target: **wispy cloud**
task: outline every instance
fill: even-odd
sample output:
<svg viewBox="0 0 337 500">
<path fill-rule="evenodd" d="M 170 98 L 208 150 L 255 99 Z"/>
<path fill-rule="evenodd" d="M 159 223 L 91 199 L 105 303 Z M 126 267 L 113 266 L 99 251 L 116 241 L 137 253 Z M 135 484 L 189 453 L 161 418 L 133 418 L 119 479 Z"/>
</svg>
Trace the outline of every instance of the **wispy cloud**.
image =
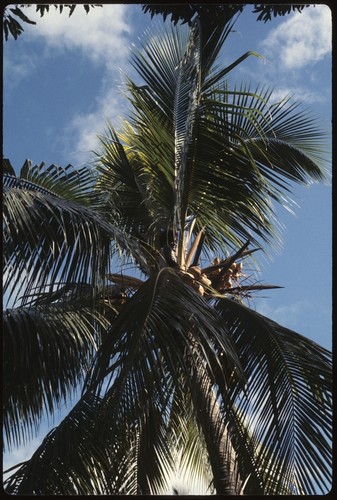
<svg viewBox="0 0 337 500">
<path fill-rule="evenodd" d="M 296 13 L 289 17 L 276 28 L 271 30 L 269 34 L 261 45 L 262 50 L 265 55 L 271 59 L 276 59 L 287 70 L 298 70 L 321 60 L 331 52 L 331 37 L 332 33 L 331 12 L 328 6 L 324 5 L 316 5 L 302 11 L 302 13 Z"/>
<path fill-rule="evenodd" d="M 274 321 L 288 328 L 295 330 L 295 331 L 302 327 L 301 322 L 303 316 L 310 310 L 311 306 L 309 302 L 305 300 L 301 300 L 294 303 L 287 304 L 282 306 L 273 307 L 265 301 L 256 301 L 256 310 L 261 314 L 270 318 Z"/>
<path fill-rule="evenodd" d="M 294 100 L 298 100 L 305 105 L 323 105 L 331 102 L 331 91 L 330 82 L 326 75 L 326 69 L 323 71 L 326 79 L 322 80 L 322 75 L 317 64 L 329 63 L 332 49 L 331 36 L 332 31 L 331 12 L 327 5 L 311 5 L 299 13 L 293 13 L 270 23 L 270 27 L 265 36 L 257 45 L 257 50 L 265 58 L 261 59 L 252 58 L 238 67 L 238 75 L 243 81 L 258 82 L 273 89 L 272 102 L 277 102 L 290 95 Z"/>
<path fill-rule="evenodd" d="M 3 61 L 3 73 L 4 77 L 3 81 L 4 85 L 4 90 L 7 92 L 13 91 L 22 80 L 31 74 L 36 68 L 38 64 L 39 55 L 27 57 L 27 53 L 16 53 L 8 55 L 5 51 Z"/>
<path fill-rule="evenodd" d="M 51 6 L 50 11 L 42 19 L 35 11 L 35 6 L 25 8 L 25 13 L 33 20 L 37 22 L 36 26 L 25 26 L 25 36 L 27 41 L 43 40 L 44 48 L 40 57 L 48 58 L 71 51 L 76 51 L 84 64 L 93 64 L 101 67 L 99 85 L 97 94 L 92 96 L 92 105 L 88 111 L 80 110 L 72 118 L 65 129 L 59 133 L 57 140 L 62 146 L 64 152 L 72 163 L 79 164 L 89 160 L 93 149 L 97 149 L 98 142 L 97 135 L 103 132 L 108 120 L 112 120 L 116 127 L 120 124 L 119 118 L 124 112 L 125 104 L 120 92 L 121 78 L 121 70 L 125 71 L 129 61 L 132 31 L 134 24 L 131 20 L 136 8 L 125 4 L 113 4 L 96 7 L 87 14 L 80 4 L 69 18 L 67 8 L 61 14 Z M 29 74 L 33 66 L 25 63 L 27 57 L 17 62 L 16 67 L 17 76 L 21 78 Z"/>
<path fill-rule="evenodd" d="M 315 103 L 320 104 L 327 102 L 327 97 L 324 93 L 320 93 L 315 91 L 311 89 L 306 88 L 301 85 L 292 85 L 288 86 L 281 86 L 274 88 L 272 96 L 272 102 L 277 102 L 291 96 L 295 99 L 300 99 L 301 103 L 307 103 L 311 104 Z"/>
<path fill-rule="evenodd" d="M 70 154 L 76 156 L 76 163 L 80 164 L 86 162 L 92 155 L 92 151 L 97 151 L 99 148 L 99 141 L 98 136 L 104 134 L 107 127 L 108 122 L 112 121 L 113 126 L 118 129 L 121 118 L 125 109 L 124 102 L 120 93 L 115 91 L 115 89 L 110 89 L 97 96 L 95 110 L 89 113 L 84 113 L 76 115 L 64 132 L 73 138 L 72 144 L 73 148 Z"/>
</svg>

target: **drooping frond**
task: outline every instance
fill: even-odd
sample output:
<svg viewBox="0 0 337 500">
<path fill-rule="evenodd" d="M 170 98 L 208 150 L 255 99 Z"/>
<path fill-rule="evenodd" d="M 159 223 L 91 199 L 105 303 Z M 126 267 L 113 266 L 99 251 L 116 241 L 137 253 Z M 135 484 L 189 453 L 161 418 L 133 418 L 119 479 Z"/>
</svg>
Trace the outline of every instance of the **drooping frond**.
<svg viewBox="0 0 337 500">
<path fill-rule="evenodd" d="M 331 405 L 331 353 L 313 342 L 232 300 L 224 299 L 218 301 L 216 308 L 223 318 L 236 346 L 247 380 L 244 392 L 238 391 L 233 385 L 231 393 L 236 396 L 236 417 L 238 424 L 237 433 L 241 435 L 242 443 L 238 450 L 251 449 L 258 474 L 262 477 L 264 492 L 274 494 L 280 494 L 287 492 L 293 494 L 314 494 L 318 487 L 323 493 L 331 482 L 331 428 L 332 424 Z M 228 396 L 223 394 L 225 405 Z M 243 432 L 246 427 L 250 434 Z"/>
<path fill-rule="evenodd" d="M 93 447 L 99 445 L 101 454 L 109 456 L 110 478 L 121 477 L 118 468 L 130 447 L 134 442 L 130 467 L 136 459 L 138 464 L 132 475 L 138 492 L 146 493 L 149 481 L 159 483 L 162 469 L 157 456 L 165 456 L 170 460 L 167 436 L 174 390 L 181 379 L 189 376 L 189 368 L 184 359 L 185 350 L 189 351 L 192 360 L 200 362 L 200 352 L 207 352 L 206 365 L 210 368 L 219 362 L 217 353 L 225 353 L 228 367 L 223 377 L 226 383 L 226 374 L 236 365 L 239 376 L 239 363 L 231 342 L 226 340 L 226 331 L 220 335 L 221 324 L 216 313 L 209 308 L 205 300 L 184 283 L 174 270 L 167 268 L 143 284 L 127 303 L 108 330 L 98 351 L 87 381 L 86 389 L 78 405 L 44 443 L 42 447 L 16 474 L 17 482 L 16 487 L 14 478 L 9 482 L 17 492 L 50 493 L 49 484 L 61 477 L 69 465 L 74 476 L 79 468 L 78 479 L 85 482 L 81 486 L 76 480 L 72 491 L 88 491 L 83 474 L 92 470 L 87 457 L 82 448 L 93 454 L 93 465 L 100 457 Z M 87 406 L 93 402 L 93 390 L 101 394 L 99 408 L 94 407 L 95 421 L 85 415 Z M 57 491 L 69 495 L 70 485 L 59 480 Z M 194 352 L 190 345 L 188 331 L 200 347 L 198 352 Z M 48 458 L 52 465 L 46 478 L 42 477 Z M 72 440 L 73 444 L 71 455 L 67 444 Z M 111 453 L 119 459 L 111 457 Z M 96 491 L 93 484 L 92 492 Z"/>
<path fill-rule="evenodd" d="M 4 250 L 5 259 L 4 270 L 5 278 L 4 289 L 15 302 L 22 294 L 29 294 L 34 287 L 56 282 L 96 282 L 99 269 L 106 264 L 106 260 L 108 256 L 110 241 L 114 236 L 113 228 L 104 222 L 98 215 L 75 203 L 63 200 L 52 195 L 15 188 L 4 188 L 4 239 L 5 243 Z"/>
<path fill-rule="evenodd" d="M 324 155 L 327 153 L 326 136 L 320 129 L 316 120 L 300 107 L 299 102 L 292 102 L 289 97 L 275 103 L 272 99 L 273 95 L 270 89 L 256 89 L 252 94 L 249 88 L 242 88 L 239 93 L 233 93 L 233 105 L 247 110 L 239 115 L 233 115 L 232 124 L 234 142 L 236 133 L 247 147 L 254 158 L 261 172 L 271 184 L 276 184 L 286 191 L 290 184 L 286 182 L 288 178 L 291 182 L 304 183 L 327 180 L 328 174 Z M 254 110 L 254 121 L 249 117 L 250 110 Z"/>
<path fill-rule="evenodd" d="M 141 249 L 138 242 L 124 234 L 102 218 L 99 214 L 74 202 L 62 199 L 50 194 L 15 187 L 5 187 L 3 191 L 4 207 L 4 288 L 8 301 L 17 302 L 22 295 L 31 295 L 35 287 L 42 288 L 56 282 L 71 283 L 75 282 L 97 284 L 101 278 L 101 273 L 108 269 L 107 264 L 110 254 L 111 242 L 125 250 L 141 263 L 145 263 L 146 249 Z"/>
<path fill-rule="evenodd" d="M 238 360 L 234 361 L 235 355 L 230 345 L 227 345 L 225 331 L 220 337 L 218 318 L 199 295 L 186 285 L 173 270 L 166 268 L 159 272 L 158 276 L 149 279 L 133 296 L 112 326 L 98 353 L 88 383 L 88 387 L 102 387 L 109 409 L 108 413 L 113 420 L 117 418 L 126 423 L 133 419 L 137 419 L 142 443 L 151 442 L 153 447 L 142 447 L 140 451 L 146 450 L 146 459 L 141 468 L 151 484 L 158 484 L 160 474 L 154 474 L 154 466 L 157 462 L 157 453 L 165 457 L 170 464 L 170 454 L 167 448 L 167 432 L 163 434 L 166 424 L 170 430 L 173 415 L 179 406 L 179 397 L 177 404 L 172 405 L 172 399 L 181 383 L 190 373 L 190 368 L 185 359 L 185 351 L 190 352 L 194 363 L 204 363 L 211 371 L 215 364 L 221 366 L 217 357 L 226 352 L 228 368 L 221 376 L 224 384 L 231 366 L 236 365 L 238 377 L 240 373 Z M 190 335 L 194 338 L 204 356 L 191 350 Z M 155 464 L 147 470 L 151 463 Z"/>
<path fill-rule="evenodd" d="M 103 435 L 99 426 L 100 421 L 99 416 L 103 406 L 101 399 L 91 394 L 85 394 L 60 424 L 49 432 L 30 460 L 18 465 L 16 471 L 4 483 L 5 490 L 8 494 L 21 495 L 78 495 L 107 494 L 113 491 L 128 494 L 135 494 L 133 479 L 131 458 L 136 452 L 135 441 L 129 437 L 127 429 L 120 427 L 118 421 L 106 422 L 112 429 L 108 439 Z"/>
<path fill-rule="evenodd" d="M 197 491 L 201 494 L 215 493 L 212 484 L 212 474 L 203 433 L 200 427 L 199 408 L 194 408 L 191 398 L 189 382 L 181 375 L 180 383 L 175 386 L 172 401 L 172 409 L 170 413 L 169 426 L 169 432 L 166 439 L 167 439 L 173 463 L 161 457 L 163 468 L 162 474 L 168 481 L 168 487 L 164 490 L 161 484 L 156 481 L 151 482 L 151 493 L 158 495 L 171 492 L 175 489 L 181 494 L 190 494 Z"/>
<path fill-rule="evenodd" d="M 209 349 L 209 355 L 216 358 L 217 351 L 226 352 L 226 358 L 230 366 L 235 366 L 238 374 L 240 373 L 240 364 L 232 347 L 231 342 L 227 343 L 226 330 L 219 334 L 221 327 L 218 316 L 202 297 L 183 281 L 180 276 L 174 269 L 165 268 L 144 283 L 131 298 L 112 326 L 111 334 L 106 336 L 96 358 L 91 375 L 88 380 L 88 387 L 101 385 L 105 378 L 119 367 L 123 367 L 126 376 L 136 361 L 142 367 L 146 360 L 146 351 L 151 358 L 154 349 L 161 353 L 161 360 L 173 369 L 177 361 L 184 366 L 182 355 L 184 349 L 190 349 L 190 342 L 184 332 L 191 330 L 205 348 Z M 143 355 L 141 359 L 137 358 L 138 349 L 142 349 Z M 172 356 L 173 350 L 177 352 L 176 361 Z M 118 357 L 113 356 L 117 351 Z"/>
<path fill-rule="evenodd" d="M 77 292 L 77 308 L 74 298 L 68 303 L 59 302 L 5 310 L 3 321 L 4 349 L 5 354 L 3 377 L 4 430 L 7 448 L 26 443 L 34 433 L 43 417 L 53 415 L 54 411 L 67 399 L 83 380 L 91 359 L 97 349 L 101 339 L 101 329 L 107 328 L 109 322 L 93 308 L 94 300 L 85 299 Z"/>
<path fill-rule="evenodd" d="M 218 401 L 218 393 L 227 392 L 236 379 L 235 370 L 232 371 L 228 370 L 227 362 L 220 353 L 219 357 L 220 361 L 219 366 L 214 365 L 211 369 L 204 369 L 201 362 L 191 365 L 190 390 L 191 396 L 197 417 L 197 421 L 202 433 L 213 478 L 212 485 L 217 493 L 225 495 L 237 495 L 241 494 L 243 480 L 238 467 L 239 456 L 233 444 L 231 436 L 228 431 L 228 420 L 226 414 L 221 408 Z M 224 374 L 226 374 L 227 382 L 223 381 Z M 195 343 L 195 349 L 199 351 L 199 346 Z M 203 359 L 202 352 L 200 352 L 200 361 Z M 247 474 L 246 470 L 243 474 Z"/>
</svg>

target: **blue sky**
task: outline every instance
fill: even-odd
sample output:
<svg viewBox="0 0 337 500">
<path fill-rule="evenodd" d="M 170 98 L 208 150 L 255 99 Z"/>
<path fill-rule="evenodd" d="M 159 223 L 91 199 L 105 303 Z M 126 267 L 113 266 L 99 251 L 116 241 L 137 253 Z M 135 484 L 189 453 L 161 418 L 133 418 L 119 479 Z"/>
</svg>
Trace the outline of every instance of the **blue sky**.
<svg viewBox="0 0 337 500">
<path fill-rule="evenodd" d="M 89 162 L 97 145 L 97 134 L 103 133 L 108 119 L 118 128 L 120 118 L 127 113 L 122 87 L 122 73 L 133 73 L 129 61 L 131 44 L 139 45 L 138 37 L 149 27 L 162 22 L 162 18 L 143 14 L 139 5 L 113 4 L 93 9 L 87 16 L 80 6 L 69 19 L 66 11 L 61 15 L 52 9 L 43 19 L 34 13 L 34 8 L 26 9 L 29 17 L 38 21 L 36 26 L 25 25 L 23 35 L 16 41 L 11 39 L 4 43 L 3 118 L 3 152 L 18 170 L 28 157 L 35 163 L 82 165 Z M 330 349 L 332 340 L 331 309 L 332 244 L 331 215 L 332 209 L 331 186 L 314 184 L 306 188 L 295 187 L 293 197 L 300 207 L 294 207 L 295 216 L 282 209 L 276 210 L 283 227 L 283 248 L 277 252 L 270 248 L 270 259 L 261 258 L 258 278 L 265 283 L 280 285 L 285 288 L 262 293 L 250 305 L 265 315 Z M 274 87 L 275 98 L 280 98 L 290 93 L 319 117 L 322 128 L 328 132 L 331 128 L 331 12 L 326 5 L 316 5 L 297 13 L 275 19 L 265 24 L 257 21 L 249 5 L 237 21 L 234 31 L 226 42 L 222 55 L 226 63 L 230 63 L 248 50 L 254 50 L 263 55 L 264 59 L 252 57 L 244 62 L 229 78 L 233 84 L 247 83 L 254 87 L 258 84 Z M 39 443 L 39 438 L 26 447 L 6 456 L 5 468 L 29 456 L 33 446 Z"/>
</svg>

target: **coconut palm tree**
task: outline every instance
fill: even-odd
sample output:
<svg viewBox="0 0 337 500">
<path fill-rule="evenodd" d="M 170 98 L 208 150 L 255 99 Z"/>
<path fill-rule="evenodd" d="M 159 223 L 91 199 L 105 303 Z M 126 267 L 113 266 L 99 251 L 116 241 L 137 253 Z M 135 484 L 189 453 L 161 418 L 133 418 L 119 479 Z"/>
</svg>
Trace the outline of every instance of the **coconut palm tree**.
<svg viewBox="0 0 337 500">
<path fill-rule="evenodd" d="M 132 113 L 119 133 L 110 125 L 102 138 L 93 178 L 87 170 L 26 165 L 18 178 L 5 163 L 5 289 L 10 290 L 13 307 L 5 311 L 5 435 L 10 446 L 27 440 L 45 412 L 50 413 L 81 383 L 82 395 L 60 425 L 51 430 L 30 460 L 18 465 L 5 484 L 8 494 L 145 494 L 169 491 L 169 475 L 179 459 L 182 467 L 209 482 L 209 491 L 219 494 L 307 494 L 328 490 L 331 479 L 331 355 L 326 349 L 248 308 L 244 300 L 265 287 L 246 274 L 246 262 L 252 262 L 256 250 L 275 240 L 274 202 L 284 203 L 293 183 L 325 180 L 322 135 L 310 117 L 289 99 L 274 103 L 270 89 L 229 88 L 227 73 L 254 53 L 247 53 L 228 67 L 222 67 L 217 57 L 235 21 L 225 16 L 205 24 L 197 17 L 186 30 L 169 28 L 146 41 L 141 50 L 134 52 L 132 62 L 142 82 L 126 79 Z M 117 269 L 117 255 L 123 262 Z"/>
</svg>

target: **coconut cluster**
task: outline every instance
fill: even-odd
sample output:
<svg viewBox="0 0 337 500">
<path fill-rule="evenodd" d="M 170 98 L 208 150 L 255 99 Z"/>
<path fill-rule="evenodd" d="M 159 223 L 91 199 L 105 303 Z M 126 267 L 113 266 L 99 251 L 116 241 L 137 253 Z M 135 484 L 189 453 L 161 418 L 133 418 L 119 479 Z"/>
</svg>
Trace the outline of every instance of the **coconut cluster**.
<svg viewBox="0 0 337 500">
<path fill-rule="evenodd" d="M 185 270 L 180 270 L 180 274 L 183 280 L 197 291 L 200 295 L 204 295 L 208 291 L 216 290 L 218 292 L 222 293 L 231 288 L 239 279 L 243 275 L 242 270 L 242 263 L 233 263 L 228 267 L 223 261 L 221 262 L 219 258 L 215 258 L 212 265 L 206 274 L 199 266 L 194 266 L 190 267 Z"/>
<path fill-rule="evenodd" d="M 206 274 L 202 272 L 201 268 L 198 266 L 193 266 L 184 271 L 181 269 L 180 273 L 184 281 L 195 289 L 200 295 L 204 295 L 205 289 L 212 287 L 212 281 L 208 278 Z"/>
<path fill-rule="evenodd" d="M 232 288 L 233 284 L 237 284 L 240 277 L 243 276 L 242 269 L 242 262 L 237 263 L 237 262 L 232 263 L 229 267 L 221 266 L 221 262 L 219 258 L 215 258 L 213 262 L 213 266 L 219 266 L 212 270 L 208 275 L 212 283 L 212 287 L 221 293 L 228 289 Z"/>
</svg>

